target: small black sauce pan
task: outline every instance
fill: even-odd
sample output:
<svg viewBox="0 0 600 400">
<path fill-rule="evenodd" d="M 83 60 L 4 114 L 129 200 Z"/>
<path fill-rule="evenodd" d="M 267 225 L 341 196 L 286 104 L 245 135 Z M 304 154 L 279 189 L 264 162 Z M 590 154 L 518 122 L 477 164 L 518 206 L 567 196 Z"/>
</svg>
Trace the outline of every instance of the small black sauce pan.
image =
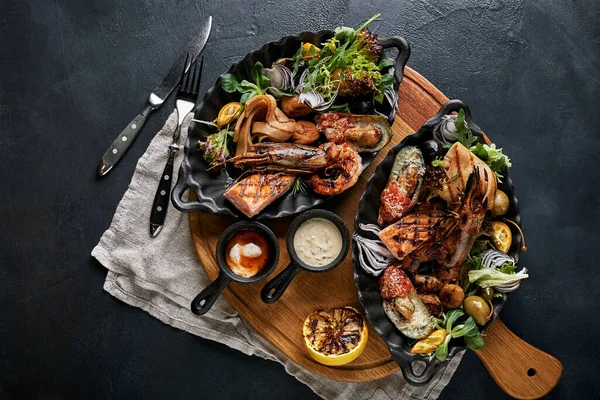
<svg viewBox="0 0 600 400">
<path fill-rule="evenodd" d="M 220 270 L 219 274 L 216 280 L 214 281 L 195 297 L 191 304 L 191 310 L 194 314 L 203 315 L 211 308 L 226 286 L 231 282 L 235 282 L 245 284 L 255 283 L 264 279 L 271 274 L 278 264 L 280 251 L 279 244 L 275 235 L 270 229 L 261 223 L 250 221 L 238 222 L 228 227 L 223 233 L 219 239 L 216 248 L 216 260 Z M 269 258 L 270 262 L 260 271 L 255 275 L 251 277 L 242 277 L 231 270 L 227 264 L 226 259 L 226 248 L 228 243 L 233 236 L 241 231 L 255 231 L 265 238 L 270 245 L 270 249 L 271 253 Z"/>
<path fill-rule="evenodd" d="M 261 297 L 263 301 L 268 304 L 272 304 L 280 298 L 295 276 L 302 270 L 306 270 L 312 272 L 324 272 L 333 269 L 342 263 L 348 252 L 350 245 L 350 237 L 348 229 L 343 220 L 332 212 L 320 209 L 314 209 L 303 213 L 296 217 L 289 227 L 286 240 L 287 248 L 291 262 L 284 270 L 266 284 L 261 291 Z M 321 218 L 326 219 L 334 223 L 341 233 L 342 239 L 342 248 L 339 255 L 329 264 L 322 266 L 312 266 L 305 263 L 299 258 L 294 249 L 294 236 L 299 227 L 306 221 L 315 218 Z"/>
</svg>

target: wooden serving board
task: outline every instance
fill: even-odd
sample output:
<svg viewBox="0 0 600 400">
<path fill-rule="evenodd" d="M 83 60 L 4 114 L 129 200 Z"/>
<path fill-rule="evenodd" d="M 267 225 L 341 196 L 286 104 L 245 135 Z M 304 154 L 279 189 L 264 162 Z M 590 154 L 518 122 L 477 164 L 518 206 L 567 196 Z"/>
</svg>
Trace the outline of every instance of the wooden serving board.
<svg viewBox="0 0 600 400">
<path fill-rule="evenodd" d="M 369 325 L 370 333 L 367 346 L 361 356 L 349 364 L 338 367 L 328 367 L 313 361 L 305 350 L 301 330 L 304 319 L 314 310 L 345 306 L 353 306 L 362 311 L 353 279 L 353 269 L 350 253 L 343 264 L 331 271 L 323 273 L 310 273 L 304 270 L 298 274 L 279 301 L 271 305 L 261 302 L 260 291 L 266 281 L 249 285 L 230 283 L 222 295 L 251 326 L 285 354 L 302 367 L 322 376 L 341 381 L 368 381 L 382 378 L 399 370 L 398 364 L 394 362 L 385 344 Z M 389 149 L 414 132 L 449 99 L 417 72 L 406 66 L 405 76 L 399 89 L 399 108 L 393 128 L 393 137 L 390 144 L 379 153 L 371 165 L 363 172 L 356 185 L 346 192 L 329 200 L 324 206 L 343 218 L 352 234 L 359 201 L 368 180 Z M 190 213 L 190 227 L 195 247 L 202 264 L 211 279 L 215 279 L 219 272 L 214 253 L 219 235 L 235 220 L 218 215 Z M 266 222 L 279 239 L 281 250 L 279 266 L 270 278 L 287 266 L 289 262 L 285 239 L 288 227 L 293 217 Z M 491 359 L 492 365 L 494 355 L 478 352 L 480 357 Z M 485 342 L 493 340 L 492 334 L 498 330 L 490 330 Z M 537 374 L 542 374 L 542 365 L 536 365 Z"/>
</svg>

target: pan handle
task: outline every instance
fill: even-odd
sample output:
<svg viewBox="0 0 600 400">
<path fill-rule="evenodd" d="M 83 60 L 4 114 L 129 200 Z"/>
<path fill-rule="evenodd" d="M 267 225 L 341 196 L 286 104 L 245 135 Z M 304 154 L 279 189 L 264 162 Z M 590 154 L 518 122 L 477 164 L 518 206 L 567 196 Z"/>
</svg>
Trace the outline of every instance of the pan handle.
<svg viewBox="0 0 600 400">
<path fill-rule="evenodd" d="M 221 272 L 220 272 L 216 280 L 214 281 L 198 294 L 193 300 L 191 304 L 191 311 L 197 315 L 203 315 L 208 312 L 229 282 L 232 280 Z"/>
<path fill-rule="evenodd" d="M 435 375 L 439 370 L 447 364 L 447 362 L 442 363 L 434 359 L 431 363 L 421 357 L 417 359 L 409 358 L 404 354 L 397 356 L 395 350 L 390 349 L 393 358 L 399 365 L 406 381 L 411 385 L 420 386 L 427 384 Z M 421 361 L 425 363 L 425 369 L 418 375 L 414 372 L 412 364 L 415 361 Z"/>
<path fill-rule="evenodd" d="M 473 121 L 471 113 L 469 108 L 462 100 L 454 99 L 450 100 L 443 105 L 436 114 L 424 123 L 423 128 L 434 129 L 436 125 L 440 122 L 442 117 L 450 114 L 454 112 L 458 112 L 463 109 L 465 116 L 465 120 L 471 130 L 475 133 L 479 135 L 483 135 L 481 130 Z"/>
<path fill-rule="evenodd" d="M 398 36 L 391 36 L 391 37 L 380 39 L 380 43 L 383 49 L 394 47 L 398 49 L 398 53 L 394 61 L 394 71 L 395 79 L 398 84 L 399 85 L 403 78 L 404 74 L 404 68 L 410 56 L 411 52 L 410 46 L 407 40 L 402 37 Z"/>
<path fill-rule="evenodd" d="M 175 208 L 182 212 L 194 212 L 202 210 L 204 206 L 200 203 L 197 199 L 189 201 L 184 200 L 183 196 L 190 186 L 187 183 L 187 174 L 184 168 L 188 168 L 183 165 L 186 161 L 184 160 L 180 168 L 177 182 L 174 187 L 171 194 L 171 199 L 173 204 Z"/>
<path fill-rule="evenodd" d="M 261 291 L 261 297 L 264 303 L 271 304 L 276 302 L 283 294 L 295 276 L 301 271 L 301 267 L 293 262 L 274 278 L 265 284 Z"/>
</svg>

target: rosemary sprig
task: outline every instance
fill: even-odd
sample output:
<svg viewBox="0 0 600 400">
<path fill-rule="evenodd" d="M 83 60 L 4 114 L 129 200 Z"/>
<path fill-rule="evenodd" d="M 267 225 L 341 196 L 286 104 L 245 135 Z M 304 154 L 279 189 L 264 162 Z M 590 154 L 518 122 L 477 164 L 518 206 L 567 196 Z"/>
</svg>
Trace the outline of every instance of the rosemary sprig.
<svg viewBox="0 0 600 400">
<path fill-rule="evenodd" d="M 303 180 L 299 177 L 298 177 L 294 183 L 292 191 L 292 196 L 296 196 L 299 194 L 307 195 L 307 187 Z"/>
</svg>

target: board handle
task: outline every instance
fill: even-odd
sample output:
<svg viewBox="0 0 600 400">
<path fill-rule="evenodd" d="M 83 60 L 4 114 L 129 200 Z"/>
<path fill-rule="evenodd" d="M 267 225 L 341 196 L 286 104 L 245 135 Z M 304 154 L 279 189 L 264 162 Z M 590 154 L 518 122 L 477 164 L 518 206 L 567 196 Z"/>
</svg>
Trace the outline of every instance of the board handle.
<svg viewBox="0 0 600 400">
<path fill-rule="evenodd" d="M 475 352 L 499 387 L 512 397 L 519 399 L 538 399 L 548 394 L 558 383 L 562 375 L 563 367 L 559 360 L 525 342 L 508 329 L 498 317 L 485 331 L 485 345 L 482 349 Z"/>
</svg>

